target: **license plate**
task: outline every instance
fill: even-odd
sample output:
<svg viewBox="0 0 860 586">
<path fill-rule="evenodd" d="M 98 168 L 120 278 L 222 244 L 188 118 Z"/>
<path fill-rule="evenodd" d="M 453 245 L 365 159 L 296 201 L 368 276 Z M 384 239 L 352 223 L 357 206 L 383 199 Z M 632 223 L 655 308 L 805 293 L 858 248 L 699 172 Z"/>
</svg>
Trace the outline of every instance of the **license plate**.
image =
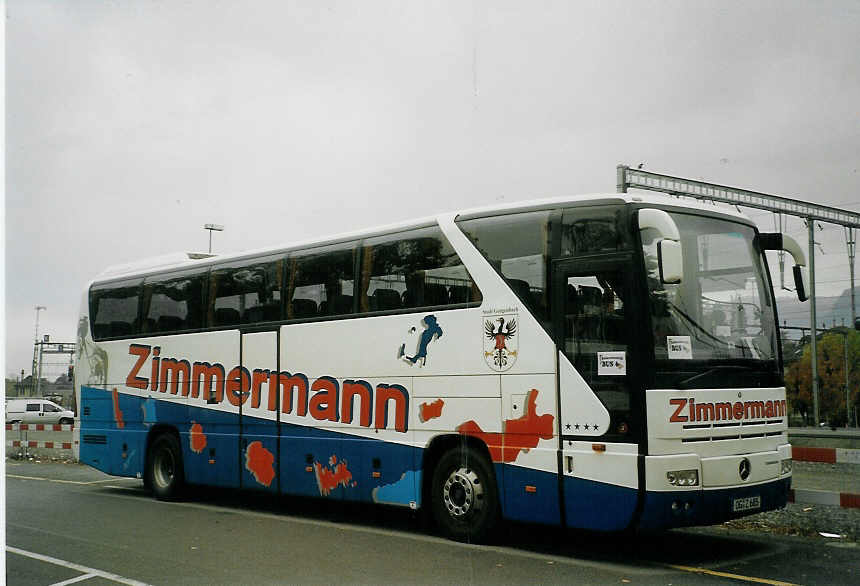
<svg viewBox="0 0 860 586">
<path fill-rule="evenodd" d="M 754 496 L 750 497 L 733 499 L 733 512 L 739 512 L 759 509 L 761 506 L 760 496 Z"/>
</svg>

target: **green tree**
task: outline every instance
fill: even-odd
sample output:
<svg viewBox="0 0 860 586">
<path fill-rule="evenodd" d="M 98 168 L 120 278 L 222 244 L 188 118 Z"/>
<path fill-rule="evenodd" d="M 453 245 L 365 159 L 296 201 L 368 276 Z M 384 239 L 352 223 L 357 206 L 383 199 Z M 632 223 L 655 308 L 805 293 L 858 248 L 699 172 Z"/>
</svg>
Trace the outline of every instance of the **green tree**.
<svg viewBox="0 0 860 586">
<path fill-rule="evenodd" d="M 846 401 L 845 384 L 847 367 L 849 397 L 852 413 L 860 398 L 860 332 L 845 328 L 837 328 L 822 335 L 817 342 L 818 360 L 819 413 L 822 421 L 827 421 L 836 426 L 844 426 L 846 422 Z M 786 388 L 791 407 L 802 415 L 808 425 L 814 416 L 811 377 L 811 345 L 804 346 L 801 358 L 788 367 L 786 375 Z"/>
</svg>

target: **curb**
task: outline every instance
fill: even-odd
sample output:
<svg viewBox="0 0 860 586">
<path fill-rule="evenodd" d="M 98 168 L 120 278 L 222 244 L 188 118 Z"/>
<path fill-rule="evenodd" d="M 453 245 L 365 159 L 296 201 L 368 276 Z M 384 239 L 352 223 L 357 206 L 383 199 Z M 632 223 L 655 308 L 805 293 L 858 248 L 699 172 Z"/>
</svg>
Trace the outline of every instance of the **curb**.
<svg viewBox="0 0 860 586">
<path fill-rule="evenodd" d="M 836 506 L 847 508 L 860 508 L 860 494 L 807 489 L 790 489 L 787 501 L 799 504 L 812 504 Z"/>
<path fill-rule="evenodd" d="M 841 463 L 860 464 L 860 449 L 827 448 L 819 447 L 812 447 L 792 446 L 792 459 L 796 461 L 834 463 Z"/>
</svg>

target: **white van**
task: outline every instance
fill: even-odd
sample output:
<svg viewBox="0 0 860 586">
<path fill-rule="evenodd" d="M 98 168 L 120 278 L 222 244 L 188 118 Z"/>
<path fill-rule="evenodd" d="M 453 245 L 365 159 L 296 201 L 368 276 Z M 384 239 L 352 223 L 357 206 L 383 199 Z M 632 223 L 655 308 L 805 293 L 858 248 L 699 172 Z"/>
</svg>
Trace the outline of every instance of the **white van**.
<svg viewBox="0 0 860 586">
<path fill-rule="evenodd" d="M 74 424 L 74 413 L 48 400 L 35 398 L 27 399 L 11 399 L 6 402 L 5 417 L 5 423 L 17 423 Z"/>
</svg>

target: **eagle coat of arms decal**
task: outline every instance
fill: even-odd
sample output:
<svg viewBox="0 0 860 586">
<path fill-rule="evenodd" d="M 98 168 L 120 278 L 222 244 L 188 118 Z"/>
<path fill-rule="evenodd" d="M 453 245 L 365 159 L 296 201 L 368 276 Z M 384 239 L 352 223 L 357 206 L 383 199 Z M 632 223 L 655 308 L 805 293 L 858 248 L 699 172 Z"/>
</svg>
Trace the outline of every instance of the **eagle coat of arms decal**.
<svg viewBox="0 0 860 586">
<path fill-rule="evenodd" d="M 502 372 L 511 368 L 516 360 L 518 351 L 517 324 L 515 312 L 484 316 L 484 360 L 493 371 Z"/>
</svg>

